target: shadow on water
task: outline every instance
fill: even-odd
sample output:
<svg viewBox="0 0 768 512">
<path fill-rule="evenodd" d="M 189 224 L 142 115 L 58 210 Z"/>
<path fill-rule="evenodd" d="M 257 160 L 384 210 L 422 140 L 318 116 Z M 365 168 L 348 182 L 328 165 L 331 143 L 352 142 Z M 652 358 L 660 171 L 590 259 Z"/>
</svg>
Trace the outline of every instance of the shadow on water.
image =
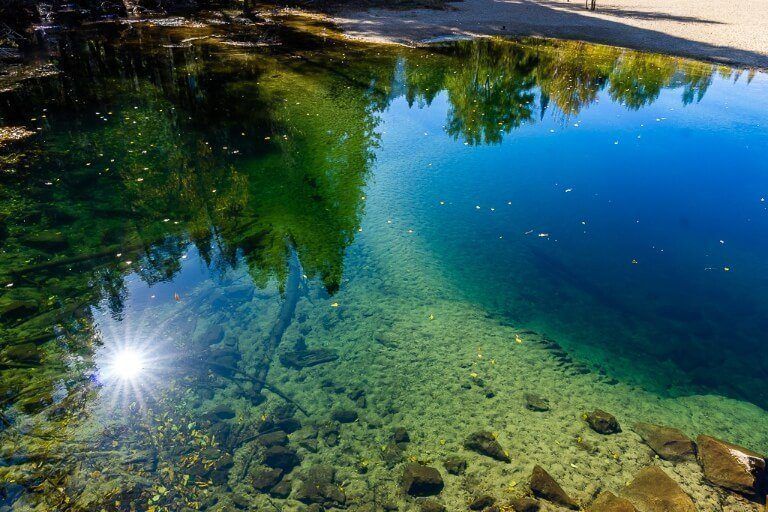
<svg viewBox="0 0 768 512">
<path fill-rule="evenodd" d="M 41 133 L 0 153 L 0 245 L 0 339 L 0 401 L 1 407 L 0 504 L 65 510 L 127 509 L 133 501 L 176 510 L 211 506 L 209 486 L 225 486 L 232 463 L 225 454 L 266 433 L 296 430 L 295 411 L 303 408 L 269 381 L 269 372 L 284 333 L 295 320 L 299 298 L 327 298 L 343 287 L 345 254 L 360 228 L 365 189 L 379 142 L 378 117 L 401 95 L 411 104 L 429 105 L 443 92 L 451 103 L 445 130 L 452 137 L 476 145 L 501 143 L 505 135 L 550 113 L 563 122 L 589 106 L 603 89 L 630 110 L 652 103 L 665 88 L 681 88 L 684 104 L 702 99 L 715 73 L 732 73 L 709 65 L 577 43 L 475 41 L 417 50 L 373 50 L 271 28 L 258 33 L 259 51 L 242 46 L 244 36 L 197 29 L 116 26 L 62 36 L 51 51 L 60 74 L 27 80 L 0 94 L 0 117 L 5 125 L 24 125 Z M 135 399 L 103 418 L 98 408 L 103 367 L 100 354 L 111 349 L 105 325 L 139 309 L 156 351 L 173 353 L 167 379 L 140 404 Z M 236 399 L 260 407 L 267 388 L 284 401 L 277 415 L 231 424 L 235 411 L 219 402 L 237 385 Z M 547 256 L 536 256 L 555 278 L 587 291 L 607 308 L 621 305 Z M 333 360 L 337 354 L 309 351 L 298 342 L 299 365 Z M 92 439 L 84 425 L 101 420 L 105 429 Z M 289 471 L 297 464 L 290 454 L 283 453 Z M 153 448 L 135 451 L 148 438 Z M 137 287 L 151 298 L 131 296 Z M 113 413 L 131 424 L 129 428 L 115 421 Z M 240 307 L 255 300 L 255 312 Z M 247 328 L 234 329 L 249 314 Z"/>
</svg>

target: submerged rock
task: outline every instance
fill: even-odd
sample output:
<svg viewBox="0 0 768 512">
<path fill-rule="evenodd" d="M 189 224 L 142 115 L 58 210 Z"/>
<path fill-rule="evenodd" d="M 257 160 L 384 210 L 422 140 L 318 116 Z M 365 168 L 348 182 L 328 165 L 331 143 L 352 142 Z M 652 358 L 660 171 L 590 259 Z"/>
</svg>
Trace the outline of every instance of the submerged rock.
<svg viewBox="0 0 768 512">
<path fill-rule="evenodd" d="M 482 495 L 473 499 L 469 506 L 469 510 L 483 510 L 493 505 L 496 501 L 494 497 L 489 495 Z"/>
<path fill-rule="evenodd" d="M 636 508 L 627 499 L 619 497 L 608 491 L 603 491 L 592 504 L 586 508 L 586 512 L 638 512 Z"/>
<path fill-rule="evenodd" d="M 599 409 L 585 414 L 584 418 L 589 425 L 594 431 L 605 435 L 617 433 L 621 432 L 620 425 L 614 416 L 606 412 Z"/>
<path fill-rule="evenodd" d="M 571 509 L 578 510 L 579 506 L 545 470 L 541 466 L 536 465 L 533 470 L 530 479 L 530 487 L 532 492 L 536 497 L 544 499 L 548 501 Z"/>
<path fill-rule="evenodd" d="M 410 442 L 410 437 L 408 431 L 402 427 L 398 427 L 393 430 L 392 441 L 401 446 Z"/>
<path fill-rule="evenodd" d="M 461 475 L 466 471 L 467 467 L 467 462 L 462 458 L 458 456 L 449 456 L 444 460 L 443 464 L 446 470 L 450 474 L 457 475 Z"/>
<path fill-rule="evenodd" d="M 277 484 L 281 480 L 283 473 L 282 469 L 274 468 L 269 468 L 263 467 L 255 471 L 252 481 L 253 487 L 259 491 L 263 492 L 268 490 Z"/>
<path fill-rule="evenodd" d="M 284 446 L 288 444 L 288 439 L 287 435 L 284 431 L 280 430 L 275 431 L 266 433 L 259 435 L 259 443 L 265 447 L 269 448 L 275 446 Z"/>
<path fill-rule="evenodd" d="M 464 441 L 464 447 L 469 450 L 482 454 L 500 461 L 510 463 L 511 459 L 492 434 L 486 431 L 481 431 L 472 434 Z"/>
<path fill-rule="evenodd" d="M 421 512 L 446 512 L 446 507 L 442 504 L 434 500 L 423 500 L 420 504 L 420 508 Z"/>
<path fill-rule="evenodd" d="M 515 512 L 538 512 L 540 509 L 540 505 L 538 501 L 532 498 L 524 497 L 520 498 L 517 498 L 510 500 L 509 504 Z"/>
<path fill-rule="evenodd" d="M 346 496 L 339 486 L 335 484 L 335 469 L 327 465 L 315 465 L 306 470 L 301 479 L 301 485 L 296 489 L 295 497 L 297 500 L 307 504 L 321 504 L 326 507 L 342 506 L 346 501 Z"/>
<path fill-rule="evenodd" d="M 278 468 L 283 470 L 287 473 L 297 466 L 301 461 L 297 453 L 293 449 L 282 446 L 274 446 L 266 449 L 264 456 L 264 464 L 272 468 Z"/>
<path fill-rule="evenodd" d="M 549 403 L 547 399 L 540 396 L 534 394 L 526 393 L 524 396 L 526 404 L 526 408 L 532 411 L 539 412 L 545 412 L 550 410 Z"/>
<path fill-rule="evenodd" d="M 332 420 L 337 421 L 340 423 L 352 423 L 358 419 L 358 414 L 355 410 L 351 409 L 337 409 L 332 412 L 331 416 Z"/>
<path fill-rule="evenodd" d="M 655 465 L 641 470 L 630 484 L 623 489 L 622 493 L 636 508 L 640 512 L 696 512 L 696 508 L 692 500 L 675 481 L 671 478 L 660 468 Z"/>
<path fill-rule="evenodd" d="M 219 404 L 210 411 L 209 415 L 212 419 L 219 420 L 225 420 L 234 418 L 236 414 L 234 410 L 230 407 L 223 404 Z"/>
<path fill-rule="evenodd" d="M 429 496 L 438 494 L 442 491 L 444 484 L 442 477 L 437 469 L 416 463 L 407 463 L 404 468 L 401 480 L 401 487 L 404 493 L 413 496 Z"/>
<path fill-rule="evenodd" d="M 662 459 L 673 461 L 677 461 L 690 460 L 696 458 L 696 447 L 692 440 L 683 433 L 679 429 L 640 422 L 634 426 L 634 430 L 653 451 Z"/>
<path fill-rule="evenodd" d="M 311 349 L 295 350 L 285 353 L 280 356 L 280 361 L 284 366 L 295 369 L 300 369 L 334 361 L 338 359 L 338 355 L 332 349 Z"/>
<path fill-rule="evenodd" d="M 754 495 L 763 490 L 768 478 L 766 471 L 766 461 L 763 456 L 737 445 L 725 442 L 706 435 L 699 435 L 696 440 L 698 447 L 698 458 L 703 468 L 704 476 L 709 482 L 733 491 L 748 495 Z"/>
</svg>

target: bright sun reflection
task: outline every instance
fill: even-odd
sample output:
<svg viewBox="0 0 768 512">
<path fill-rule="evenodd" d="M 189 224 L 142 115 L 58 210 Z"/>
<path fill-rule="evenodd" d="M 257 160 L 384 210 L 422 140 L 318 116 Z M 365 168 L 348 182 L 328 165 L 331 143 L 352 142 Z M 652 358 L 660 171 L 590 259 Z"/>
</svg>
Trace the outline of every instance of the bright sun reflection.
<svg viewBox="0 0 768 512">
<path fill-rule="evenodd" d="M 127 347 L 111 355 L 111 359 L 108 363 L 106 370 L 108 376 L 123 380 L 134 380 L 141 374 L 144 369 L 146 364 L 142 353 L 132 347 Z"/>
</svg>

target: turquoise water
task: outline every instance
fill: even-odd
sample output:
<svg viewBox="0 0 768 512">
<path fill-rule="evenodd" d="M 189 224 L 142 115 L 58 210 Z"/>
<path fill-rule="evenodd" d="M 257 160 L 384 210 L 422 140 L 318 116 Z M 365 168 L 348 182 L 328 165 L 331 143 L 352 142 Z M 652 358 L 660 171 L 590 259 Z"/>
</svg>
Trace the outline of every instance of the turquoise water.
<svg viewBox="0 0 768 512">
<path fill-rule="evenodd" d="M 78 32 L 52 40 L 44 76 L 17 81 L 0 92 L 0 124 L 34 132 L 22 142 L 0 146 L 0 293 L 2 430 L 0 436 L 0 510 L 303 510 L 312 503 L 355 510 L 415 510 L 418 503 L 399 492 L 399 466 L 406 460 L 435 464 L 458 452 L 470 462 L 466 481 L 448 474 L 441 498 L 450 510 L 465 510 L 468 496 L 487 491 L 501 500 L 521 495 L 532 464 L 543 464 L 584 504 L 601 488 L 619 488 L 652 459 L 630 427 L 636 420 L 657 422 L 766 450 L 768 355 L 765 346 L 768 271 L 765 267 L 768 181 L 768 75 L 575 42 L 483 40 L 412 49 L 357 46 L 274 25 L 246 31 L 133 25 Z M 505 468 L 462 449 L 463 438 L 479 428 L 493 431 L 512 456 Z M 692 465 L 675 467 L 675 474 L 703 511 L 722 505 Z M 598 406 L 615 414 L 626 432 L 606 439 L 588 430 L 580 415 Z M 548 397 L 553 410 L 533 417 L 522 405 L 526 392 Z M 336 469 L 315 494 L 311 468 L 322 464 Z M 406 428 L 411 442 L 392 443 L 394 428 Z M 262 439 L 285 432 L 276 451 Z"/>
</svg>

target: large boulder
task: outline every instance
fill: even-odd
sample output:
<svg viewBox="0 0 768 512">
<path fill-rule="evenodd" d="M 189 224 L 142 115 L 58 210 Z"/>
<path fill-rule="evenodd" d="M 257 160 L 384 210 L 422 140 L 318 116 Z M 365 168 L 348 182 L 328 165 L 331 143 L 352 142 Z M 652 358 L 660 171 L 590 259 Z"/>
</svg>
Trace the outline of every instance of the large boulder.
<svg viewBox="0 0 768 512">
<path fill-rule="evenodd" d="M 405 494 L 412 496 L 430 496 L 438 494 L 442 491 L 444 484 L 442 477 L 437 469 L 416 463 L 407 463 L 404 468 L 401 480 L 401 486 Z"/>
<path fill-rule="evenodd" d="M 578 510 L 579 506 L 562 488 L 542 467 L 537 465 L 533 470 L 530 479 L 530 487 L 533 495 L 537 497 L 567 508 Z"/>
<path fill-rule="evenodd" d="M 587 507 L 585 512 L 637 512 L 637 509 L 627 499 L 619 497 L 608 491 L 604 491 Z"/>
<path fill-rule="evenodd" d="M 723 441 L 704 435 L 699 435 L 696 440 L 698 447 L 698 458 L 703 468 L 705 478 L 713 484 L 747 495 L 755 495 L 762 491 L 766 483 L 766 461 L 765 457 L 740 446 Z"/>
<path fill-rule="evenodd" d="M 607 435 L 621 432 L 620 425 L 614 416 L 600 409 L 584 414 L 584 418 L 592 430 L 601 434 Z"/>
<path fill-rule="evenodd" d="M 482 454 L 500 461 L 508 463 L 512 461 L 507 453 L 498 442 L 491 432 L 481 431 L 472 434 L 465 440 L 464 447 L 469 450 Z"/>
<path fill-rule="evenodd" d="M 657 466 L 652 466 L 643 469 L 638 473 L 630 484 L 623 489 L 622 495 L 630 501 L 639 512 L 697 512 L 695 505 L 691 499 L 676 482 Z"/>
<path fill-rule="evenodd" d="M 672 461 L 679 461 L 696 459 L 696 447 L 692 440 L 681 431 L 679 429 L 640 422 L 634 426 L 634 430 L 643 440 L 661 459 Z"/>
</svg>

